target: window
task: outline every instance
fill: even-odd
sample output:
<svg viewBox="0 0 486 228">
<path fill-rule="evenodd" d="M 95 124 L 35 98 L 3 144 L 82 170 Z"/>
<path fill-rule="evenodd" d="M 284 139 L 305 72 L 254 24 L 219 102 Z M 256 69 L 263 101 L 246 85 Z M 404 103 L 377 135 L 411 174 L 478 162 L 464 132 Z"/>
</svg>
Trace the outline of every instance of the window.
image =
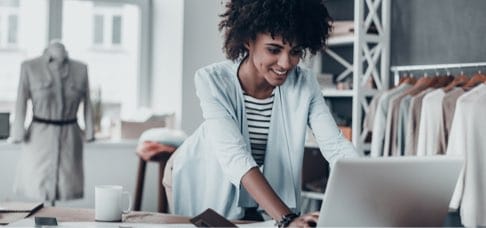
<svg viewBox="0 0 486 228">
<path fill-rule="evenodd" d="M 0 0 L 0 51 L 0 89 L 0 112 L 13 112 L 17 94 L 17 90 L 20 73 L 20 66 L 22 61 L 41 55 L 47 43 L 48 19 L 47 13 L 48 3 L 46 0 Z"/>
<path fill-rule="evenodd" d="M 102 15 L 95 15 L 94 18 L 94 41 L 93 41 L 95 45 L 99 45 L 103 44 L 104 37 L 103 39 L 104 31 L 104 16 Z"/>
<path fill-rule="evenodd" d="M 80 60 L 88 65 L 91 90 L 101 90 L 101 100 L 104 104 L 104 115 L 109 115 L 113 118 L 118 118 L 122 114 L 130 114 L 136 110 L 140 70 L 140 32 L 140 21 L 141 16 L 140 9 L 137 5 L 120 2 L 111 2 L 76 0 L 63 0 L 62 33 L 63 41 L 71 57 Z M 78 18 L 92 18 L 89 20 L 82 20 Z"/>
<path fill-rule="evenodd" d="M 121 3 L 117 4 L 113 3 L 106 3 L 94 2 L 92 10 L 93 14 L 93 45 L 98 48 L 103 48 L 107 49 L 114 48 L 120 48 L 122 43 L 122 26 L 123 28 L 122 20 L 123 16 L 128 16 L 126 10 L 126 4 Z"/>
<path fill-rule="evenodd" d="M 18 38 L 18 28 L 19 6 L 19 0 L 0 0 L 0 48 L 14 48 L 17 46 Z"/>
<path fill-rule="evenodd" d="M 121 38 L 122 32 L 121 34 L 122 24 L 122 17 L 120 16 L 113 16 L 112 33 L 112 44 L 118 45 L 116 44 L 121 44 Z"/>
<path fill-rule="evenodd" d="M 61 39 L 65 45 L 71 58 L 87 63 L 92 94 L 92 98 L 100 97 L 103 104 L 103 114 L 116 118 L 136 111 L 139 106 L 150 104 L 149 63 L 149 4 L 150 0 L 64 0 L 60 1 L 42 0 L 0 0 L 0 112 L 11 112 L 13 117 L 21 64 L 25 60 L 40 56 L 51 39 Z"/>
<path fill-rule="evenodd" d="M 8 33 L 8 38 L 7 43 L 10 44 L 16 44 L 17 42 L 17 38 L 18 16 L 16 15 L 9 15 L 8 26 L 8 30 L 7 35 Z"/>
</svg>

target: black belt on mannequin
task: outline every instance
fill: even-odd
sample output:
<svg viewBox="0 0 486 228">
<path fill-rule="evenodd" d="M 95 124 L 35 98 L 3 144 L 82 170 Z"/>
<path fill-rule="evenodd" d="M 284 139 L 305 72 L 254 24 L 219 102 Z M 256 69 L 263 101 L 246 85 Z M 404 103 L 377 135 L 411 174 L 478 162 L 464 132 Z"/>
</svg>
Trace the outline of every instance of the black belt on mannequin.
<svg viewBox="0 0 486 228">
<path fill-rule="evenodd" d="M 72 124 L 77 123 L 77 118 L 72 119 L 60 120 L 53 120 L 45 119 L 34 116 L 33 118 L 33 122 L 43 123 L 46 124 L 50 124 L 60 126 Z"/>
</svg>

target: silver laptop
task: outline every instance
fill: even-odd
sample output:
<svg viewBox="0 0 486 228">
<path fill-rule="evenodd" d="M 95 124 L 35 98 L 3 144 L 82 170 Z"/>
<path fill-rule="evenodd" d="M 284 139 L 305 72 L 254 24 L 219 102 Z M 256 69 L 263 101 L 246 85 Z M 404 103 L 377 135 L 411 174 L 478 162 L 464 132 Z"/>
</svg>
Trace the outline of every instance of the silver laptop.
<svg viewBox="0 0 486 228">
<path fill-rule="evenodd" d="M 439 157 L 415 157 L 343 159 L 337 162 L 331 173 L 322 205 L 317 226 L 388 226 L 442 226 L 447 215 L 449 203 L 452 195 L 463 163 L 463 159 L 441 156 Z"/>
</svg>

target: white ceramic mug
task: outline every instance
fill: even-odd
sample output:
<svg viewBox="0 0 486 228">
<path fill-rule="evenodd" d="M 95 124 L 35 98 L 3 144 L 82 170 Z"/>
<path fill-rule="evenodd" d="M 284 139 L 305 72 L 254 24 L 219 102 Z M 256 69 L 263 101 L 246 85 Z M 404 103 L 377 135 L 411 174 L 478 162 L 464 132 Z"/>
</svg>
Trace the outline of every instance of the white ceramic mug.
<svg viewBox="0 0 486 228">
<path fill-rule="evenodd" d="M 95 220 L 97 221 L 118 222 L 122 220 L 122 213 L 128 213 L 131 209 L 131 199 L 130 195 L 127 191 L 123 191 L 123 187 L 116 185 L 101 185 L 99 186 L 95 186 Z M 128 208 L 122 208 L 123 202 L 123 196 L 127 196 L 128 202 Z"/>
</svg>

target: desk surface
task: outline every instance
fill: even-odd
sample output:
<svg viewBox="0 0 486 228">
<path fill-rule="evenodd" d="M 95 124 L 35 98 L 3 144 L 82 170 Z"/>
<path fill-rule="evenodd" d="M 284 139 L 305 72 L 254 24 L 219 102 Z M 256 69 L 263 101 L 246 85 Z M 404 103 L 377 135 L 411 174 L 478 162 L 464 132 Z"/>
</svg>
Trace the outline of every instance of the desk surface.
<svg viewBox="0 0 486 228">
<path fill-rule="evenodd" d="M 68 208 L 46 207 L 41 209 L 29 217 L 39 216 L 44 217 L 56 217 L 59 222 L 94 222 L 94 209 Z M 134 211 L 123 215 L 123 222 L 132 223 L 142 223 L 165 224 L 172 224 L 176 223 L 180 224 L 185 223 L 190 223 L 188 217 L 179 216 L 167 214 L 158 213 L 150 212 L 143 212 Z"/>
</svg>

